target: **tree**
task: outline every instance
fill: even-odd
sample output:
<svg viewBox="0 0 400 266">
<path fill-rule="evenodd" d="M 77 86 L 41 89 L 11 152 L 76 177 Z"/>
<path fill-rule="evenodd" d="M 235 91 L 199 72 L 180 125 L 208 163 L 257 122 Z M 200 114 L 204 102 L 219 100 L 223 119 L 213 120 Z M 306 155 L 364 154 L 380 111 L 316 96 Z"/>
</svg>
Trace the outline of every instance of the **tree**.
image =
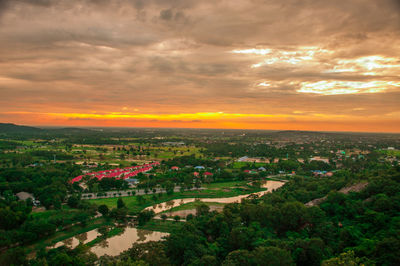
<svg viewBox="0 0 400 266">
<path fill-rule="evenodd" d="M 113 208 L 110 212 L 109 216 L 118 220 L 122 220 L 121 221 L 126 219 L 127 212 L 127 208 Z"/>
<path fill-rule="evenodd" d="M 256 265 L 260 265 L 281 266 L 289 266 L 294 265 L 293 261 L 289 252 L 283 249 L 282 249 L 270 246 L 272 247 L 259 247 L 255 249 L 252 253 L 254 257 L 254 261 Z"/>
<path fill-rule="evenodd" d="M 180 220 L 180 216 L 179 215 L 175 215 L 174 218 L 175 222 L 178 222 Z"/>
<path fill-rule="evenodd" d="M 175 186 L 173 182 L 169 181 L 165 182 L 165 188 L 168 195 L 172 195 L 174 192 L 174 190 Z"/>
<path fill-rule="evenodd" d="M 215 256 L 209 255 L 205 255 L 200 258 L 195 260 L 191 265 L 198 266 L 202 265 L 215 266 L 219 265 Z"/>
<path fill-rule="evenodd" d="M 355 256 L 354 251 L 350 250 L 350 251 L 343 253 L 341 253 L 338 257 L 332 258 L 328 260 L 323 261 L 321 265 L 324 266 L 339 266 L 341 265 L 352 266 L 365 265 L 363 264 L 362 264 L 360 259 L 356 257 Z"/>
<path fill-rule="evenodd" d="M 26 255 L 24 249 L 22 248 L 17 247 L 17 248 L 7 250 L 1 257 L 0 255 L 0 264 L 3 265 L 28 265 L 28 261 L 26 259 Z"/>
<path fill-rule="evenodd" d="M 125 203 L 123 202 L 122 198 L 118 198 L 117 203 L 117 208 L 120 209 L 125 207 Z"/>
<path fill-rule="evenodd" d="M 146 201 L 146 200 L 142 195 L 138 195 L 136 198 L 139 204 L 141 205 L 145 203 Z"/>
<path fill-rule="evenodd" d="M 162 214 L 161 217 L 161 218 L 164 222 L 165 220 L 166 222 L 167 216 L 166 214 Z"/>
<path fill-rule="evenodd" d="M 155 214 L 153 210 L 144 210 L 140 212 L 137 217 L 139 225 L 143 225 L 145 224 L 153 218 Z"/>
<path fill-rule="evenodd" d="M 251 253 L 247 250 L 236 250 L 229 253 L 222 264 L 224 266 L 239 266 L 250 265 L 254 264 L 253 261 L 253 257 Z"/>
<path fill-rule="evenodd" d="M 61 200 L 58 198 L 56 198 L 53 203 L 54 209 L 60 210 L 62 207 Z"/>
<path fill-rule="evenodd" d="M 306 215 L 306 208 L 303 203 L 297 202 L 288 202 L 284 204 L 283 204 L 281 208 L 280 209 L 281 213 L 279 221 L 279 224 L 277 224 L 278 228 L 283 232 L 290 231 L 296 231 L 305 223 L 304 218 Z"/>
<path fill-rule="evenodd" d="M 98 210 L 103 216 L 107 216 L 109 213 L 109 209 L 107 205 L 103 204 L 104 205 L 100 205 L 98 208 Z"/>
<path fill-rule="evenodd" d="M 68 198 L 67 203 L 67 205 L 72 208 L 77 208 L 79 204 L 80 200 L 78 196 L 74 195 L 72 195 Z"/>
<path fill-rule="evenodd" d="M 196 177 L 195 186 L 198 190 L 201 186 L 201 183 L 198 177 L 197 179 Z"/>
<path fill-rule="evenodd" d="M 200 204 L 196 206 L 196 216 L 208 215 L 207 214 L 209 213 L 210 209 L 210 208 L 207 204 L 203 203 L 200 203 Z"/>
<path fill-rule="evenodd" d="M 103 237 L 107 237 L 108 231 L 109 233 L 109 227 L 107 226 L 102 226 L 97 230 Z"/>
<path fill-rule="evenodd" d="M 194 215 L 190 213 L 190 215 L 189 213 L 186 217 L 186 221 L 189 221 L 193 219 L 194 217 Z"/>
<path fill-rule="evenodd" d="M 74 218 L 82 225 L 80 226 L 86 226 L 86 224 L 89 219 L 89 215 L 86 213 L 82 213 L 84 212 L 80 213 Z"/>
</svg>

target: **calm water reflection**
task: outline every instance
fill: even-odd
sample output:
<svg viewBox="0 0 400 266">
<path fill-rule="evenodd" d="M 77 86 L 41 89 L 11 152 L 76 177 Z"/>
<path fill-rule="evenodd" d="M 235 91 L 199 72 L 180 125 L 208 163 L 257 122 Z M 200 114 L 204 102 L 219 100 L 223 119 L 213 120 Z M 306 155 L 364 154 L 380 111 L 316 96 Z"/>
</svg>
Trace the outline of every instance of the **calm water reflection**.
<svg viewBox="0 0 400 266">
<path fill-rule="evenodd" d="M 55 245 L 51 246 L 51 248 L 57 248 L 64 245 L 70 248 L 75 248 L 80 242 L 85 244 L 95 239 L 102 234 L 98 233 L 96 229 L 95 229 L 75 236 L 56 243 Z"/>
<path fill-rule="evenodd" d="M 143 243 L 151 241 L 157 241 L 161 240 L 164 236 L 168 236 L 170 234 L 166 233 L 153 231 L 144 230 L 135 228 L 131 228 L 127 227 L 123 233 L 119 235 L 109 238 L 103 241 L 91 248 L 91 251 L 95 253 L 97 256 L 108 255 L 115 256 L 128 249 L 131 248 L 133 243 Z"/>
<path fill-rule="evenodd" d="M 100 242 L 91 248 L 91 251 L 95 253 L 97 256 L 108 255 L 115 256 L 128 249 L 131 248 L 133 243 L 143 243 L 151 241 L 157 241 L 162 240 L 162 238 L 169 235 L 168 233 L 144 230 L 131 227 L 127 227 L 122 234 L 112 237 Z M 95 229 L 57 243 L 52 247 L 55 248 L 64 245 L 74 248 L 80 243 L 78 242 L 87 243 L 101 235 Z M 155 205 L 147 208 L 148 210 L 152 210 L 156 213 L 158 213 L 186 203 L 193 202 L 200 199 L 192 198 L 188 198 L 186 199 L 181 199 L 173 200 Z M 240 200 L 249 196 L 251 194 L 242 195 L 233 197 L 221 198 L 201 198 L 201 201 L 206 202 L 231 203 L 236 202 L 240 202 Z M 274 190 L 284 185 L 284 182 L 278 181 L 271 181 L 270 180 L 262 182 L 262 187 L 268 190 L 252 194 L 255 194 L 261 196 Z"/>
</svg>

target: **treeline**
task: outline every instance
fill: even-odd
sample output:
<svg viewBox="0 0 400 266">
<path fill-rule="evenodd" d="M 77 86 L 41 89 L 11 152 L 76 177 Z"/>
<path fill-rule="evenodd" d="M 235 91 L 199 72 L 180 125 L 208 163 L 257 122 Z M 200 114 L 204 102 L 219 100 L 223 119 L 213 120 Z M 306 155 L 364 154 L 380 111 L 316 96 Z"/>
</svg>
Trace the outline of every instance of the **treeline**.
<svg viewBox="0 0 400 266">
<path fill-rule="evenodd" d="M 61 204 L 65 199 L 68 190 L 72 189 L 69 181 L 74 177 L 81 173 L 80 166 L 71 164 L 46 164 L 41 166 L 25 168 L 17 167 L 19 168 L 10 168 L 0 169 L 0 193 L 2 196 L 5 192 L 10 191 L 13 193 L 17 193 L 23 191 L 31 193 L 41 202 L 41 204 L 47 208 L 53 207 L 57 208 L 61 208 Z"/>
<path fill-rule="evenodd" d="M 5 193 L 3 199 L 0 199 L 0 248 L 6 248 L 25 245 L 51 235 L 55 233 L 57 229 L 62 229 L 74 223 L 78 223 L 84 226 L 88 220 L 96 214 L 97 206 L 91 204 L 86 201 L 81 201 L 77 199 L 76 201 L 70 200 L 70 207 L 79 208 L 79 210 L 75 209 L 65 210 L 56 210 L 46 213 L 40 213 L 36 215 L 32 215 L 32 201 L 29 199 L 25 201 L 18 201 L 18 199 L 10 193 Z"/>
<path fill-rule="evenodd" d="M 213 160 L 198 158 L 193 154 L 191 155 L 179 156 L 169 160 L 165 161 L 162 162 L 162 164 L 167 166 L 168 167 L 177 166 L 181 168 L 185 167 L 186 166 L 201 166 L 213 168 L 217 168 L 221 163 L 221 162 L 217 160 Z"/>
<path fill-rule="evenodd" d="M 268 194 L 261 198 L 254 197 L 238 203 L 226 205 L 221 213 L 210 212 L 207 205 L 197 206 L 197 216 L 187 216 L 187 222 L 177 230 L 173 231 L 166 241 L 155 244 L 134 245 L 130 250 L 114 258 L 105 257 L 100 259 L 103 265 L 124 265 L 129 262 L 144 265 L 306 265 L 400 265 L 400 167 L 387 170 L 370 171 L 357 174 L 342 172 L 332 180 L 312 178 L 295 178 L 274 193 Z M 336 191 L 342 187 L 368 181 L 368 186 L 360 192 L 353 192 L 346 194 Z M 307 207 L 303 203 L 327 195 L 326 199 L 319 206 Z M 156 252 L 159 256 L 147 256 Z"/>
<path fill-rule="evenodd" d="M 12 141 L 0 140 L 0 151 L 5 150 L 10 150 L 14 149 L 18 146 L 20 146 L 20 144 L 16 142 Z"/>
</svg>

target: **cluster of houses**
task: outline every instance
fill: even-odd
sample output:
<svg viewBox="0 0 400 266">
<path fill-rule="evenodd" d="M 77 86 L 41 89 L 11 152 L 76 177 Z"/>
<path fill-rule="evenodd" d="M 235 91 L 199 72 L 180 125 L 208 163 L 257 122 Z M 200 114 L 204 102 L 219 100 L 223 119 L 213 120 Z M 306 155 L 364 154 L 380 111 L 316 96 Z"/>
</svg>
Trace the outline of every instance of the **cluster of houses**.
<svg viewBox="0 0 400 266">
<path fill-rule="evenodd" d="M 104 178 L 113 178 L 113 177 L 118 179 L 122 178 L 124 179 L 128 179 L 135 176 L 140 173 L 146 172 L 152 170 L 154 166 L 158 166 L 160 162 L 155 162 L 151 163 L 137 166 L 133 166 L 120 169 L 120 168 L 113 169 L 109 170 L 105 170 L 96 172 L 87 173 L 86 176 L 96 177 L 99 181 L 100 180 Z M 71 180 L 71 183 L 78 182 L 86 175 L 81 175 L 76 177 Z"/>
<path fill-rule="evenodd" d="M 209 177 L 213 176 L 213 173 L 209 172 L 203 172 L 201 173 L 199 172 L 205 170 L 205 167 L 203 166 L 196 166 L 193 168 L 197 171 L 193 172 L 194 177 L 199 178 L 201 175 L 205 177 Z M 178 171 L 180 168 L 177 166 L 173 166 L 172 165 L 171 170 Z"/>
<path fill-rule="evenodd" d="M 314 170 L 312 171 L 311 171 L 313 175 L 317 177 L 317 176 L 320 177 L 331 177 L 333 176 L 333 172 L 328 171 Z"/>
</svg>

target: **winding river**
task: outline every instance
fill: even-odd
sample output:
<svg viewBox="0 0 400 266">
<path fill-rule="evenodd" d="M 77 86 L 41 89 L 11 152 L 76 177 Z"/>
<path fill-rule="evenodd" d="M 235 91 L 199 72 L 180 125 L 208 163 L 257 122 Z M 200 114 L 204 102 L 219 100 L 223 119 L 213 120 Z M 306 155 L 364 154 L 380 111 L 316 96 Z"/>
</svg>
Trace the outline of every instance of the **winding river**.
<svg viewBox="0 0 400 266">
<path fill-rule="evenodd" d="M 132 246 L 133 243 L 144 243 L 150 241 L 157 241 L 162 240 L 162 238 L 169 235 L 168 233 L 138 229 L 133 227 L 126 227 L 123 233 L 109 238 L 95 245 L 91 249 L 97 256 L 108 255 L 115 256 L 128 249 Z M 247 193 L 246 195 L 242 195 L 233 197 L 219 198 L 190 198 L 173 200 L 148 207 L 145 209 L 152 210 L 156 213 L 159 213 L 180 205 L 198 200 L 205 202 L 230 203 L 238 202 L 242 199 L 252 195 Z M 101 235 L 95 229 L 87 232 L 57 243 L 52 247 L 55 248 L 64 245 L 66 245 L 72 248 L 76 247 L 80 242 L 87 243 Z M 263 182 L 261 186 L 262 188 L 266 188 L 267 190 L 259 192 L 253 194 L 261 196 L 274 190 L 282 186 L 286 182 L 269 180 Z"/>
<path fill-rule="evenodd" d="M 165 211 L 177 206 L 199 200 L 203 202 L 208 202 L 225 203 L 225 204 L 229 203 L 240 202 L 242 198 L 246 198 L 252 194 L 250 194 L 241 195 L 232 197 L 220 198 L 189 198 L 172 200 L 155 205 L 146 208 L 146 210 L 153 210 L 157 214 L 161 212 Z M 255 195 L 261 196 L 274 190 L 277 189 L 286 183 L 282 181 L 277 181 L 267 180 L 269 181 L 264 181 L 261 185 L 262 188 L 266 188 L 267 190 L 255 193 L 252 193 Z"/>
</svg>

